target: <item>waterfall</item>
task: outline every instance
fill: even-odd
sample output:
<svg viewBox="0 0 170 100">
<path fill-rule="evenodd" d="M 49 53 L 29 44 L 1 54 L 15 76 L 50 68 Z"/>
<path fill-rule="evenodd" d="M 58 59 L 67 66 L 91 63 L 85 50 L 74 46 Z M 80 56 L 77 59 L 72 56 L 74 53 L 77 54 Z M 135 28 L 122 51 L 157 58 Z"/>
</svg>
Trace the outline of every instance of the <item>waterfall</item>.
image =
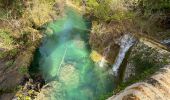
<svg viewBox="0 0 170 100">
<path fill-rule="evenodd" d="M 161 43 L 166 45 L 169 46 L 170 46 L 170 39 L 166 39 L 166 40 L 161 41 Z"/>
<path fill-rule="evenodd" d="M 124 34 L 126 35 L 122 36 L 122 38 L 121 38 L 119 43 L 120 47 L 120 50 L 118 55 L 116 59 L 114 65 L 113 63 L 113 68 L 112 68 L 115 75 L 117 75 L 118 70 L 121 64 L 122 63 L 126 53 L 129 49 L 134 43 L 135 41 L 134 37 L 128 34 Z"/>
</svg>

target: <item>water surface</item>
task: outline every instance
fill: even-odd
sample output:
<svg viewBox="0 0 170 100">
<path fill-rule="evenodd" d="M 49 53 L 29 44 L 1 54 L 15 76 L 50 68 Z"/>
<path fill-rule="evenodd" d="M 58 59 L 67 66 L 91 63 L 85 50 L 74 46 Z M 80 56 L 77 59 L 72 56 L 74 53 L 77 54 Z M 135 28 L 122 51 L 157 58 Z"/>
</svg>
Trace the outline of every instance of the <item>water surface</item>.
<svg viewBox="0 0 170 100">
<path fill-rule="evenodd" d="M 42 45 L 39 50 L 40 52 L 41 58 L 39 61 L 40 68 L 44 78 L 47 84 L 51 82 L 55 82 L 54 89 L 57 89 L 48 95 L 52 95 L 52 99 L 57 100 L 99 100 L 100 97 L 104 95 L 113 91 L 114 85 L 113 76 L 109 74 L 107 70 L 98 66 L 91 60 L 89 55 L 91 51 L 89 47 L 88 40 L 88 34 L 87 30 L 89 24 L 85 21 L 81 15 L 74 10 L 68 7 L 65 11 L 65 16 L 49 24 L 47 28 L 46 36 L 43 41 Z"/>
</svg>

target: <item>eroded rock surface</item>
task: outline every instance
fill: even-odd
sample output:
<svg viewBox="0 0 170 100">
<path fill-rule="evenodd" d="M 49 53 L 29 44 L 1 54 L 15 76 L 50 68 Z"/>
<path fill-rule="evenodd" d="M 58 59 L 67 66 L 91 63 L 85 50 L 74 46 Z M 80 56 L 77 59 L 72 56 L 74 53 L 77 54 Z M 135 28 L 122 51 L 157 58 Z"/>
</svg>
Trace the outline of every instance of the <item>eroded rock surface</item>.
<svg viewBox="0 0 170 100">
<path fill-rule="evenodd" d="M 163 67 L 158 73 L 157 73 L 150 78 L 144 82 L 142 82 L 136 83 L 128 87 L 123 91 L 120 93 L 109 98 L 108 100 L 169 100 L 170 96 L 169 93 L 170 95 L 170 78 L 169 80 L 170 74 L 170 65 Z"/>
</svg>

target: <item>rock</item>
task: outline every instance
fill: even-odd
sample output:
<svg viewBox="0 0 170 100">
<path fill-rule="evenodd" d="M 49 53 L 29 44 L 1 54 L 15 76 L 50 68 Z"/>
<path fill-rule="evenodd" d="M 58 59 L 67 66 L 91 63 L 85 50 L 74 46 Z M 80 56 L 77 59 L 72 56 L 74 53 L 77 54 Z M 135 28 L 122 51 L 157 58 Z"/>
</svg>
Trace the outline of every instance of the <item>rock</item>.
<svg viewBox="0 0 170 100">
<path fill-rule="evenodd" d="M 0 100 L 12 100 L 12 99 L 15 94 L 16 93 L 6 93 L 1 95 L 0 96 Z"/>
<path fill-rule="evenodd" d="M 170 47 L 170 39 L 166 39 L 162 41 L 161 42 L 161 43 L 166 45 Z"/>
<path fill-rule="evenodd" d="M 164 66 L 169 63 L 170 63 L 170 52 L 167 50 L 162 48 L 167 48 L 162 45 L 158 43 L 150 42 L 151 40 L 142 39 L 142 41 L 140 41 L 133 46 L 131 50 L 131 52 L 128 58 L 128 61 L 126 66 L 124 78 L 124 82 L 128 80 L 132 77 L 136 75 L 140 75 L 141 74 L 146 70 L 152 68 L 154 66 L 155 70 L 156 68 L 158 69 Z M 157 44 L 159 45 L 156 45 Z"/>
<path fill-rule="evenodd" d="M 15 59 L 15 63 L 12 65 L 8 67 L 5 64 L 6 61 L 5 58 L 0 60 L 0 77 L 1 75 L 0 80 L 0 90 L 6 90 L 1 94 L 11 93 L 11 94 L 16 92 L 16 89 L 19 84 L 22 83 L 23 79 L 26 76 L 24 75 L 28 75 L 28 70 L 27 72 L 28 67 L 29 67 L 33 57 L 33 54 L 36 48 L 36 46 L 38 43 L 36 40 L 35 44 L 29 47 L 23 52 L 19 54 L 18 55 Z M 27 70 L 25 73 L 21 73 L 19 69 L 21 68 L 22 67 Z"/>
<path fill-rule="evenodd" d="M 76 70 L 74 66 L 69 64 L 70 65 L 63 65 L 63 66 L 60 70 L 58 77 L 59 81 L 53 81 L 46 84 L 48 85 L 43 86 L 43 87 L 40 92 L 37 96 L 36 100 L 53 100 L 55 99 L 60 100 L 64 100 L 66 95 L 65 96 L 65 92 L 66 88 L 68 90 L 75 89 L 78 85 L 79 87 L 79 83 L 80 79 L 79 76 L 81 76 L 77 74 L 79 74 L 78 70 Z"/>
<path fill-rule="evenodd" d="M 65 65 L 65 66 L 61 68 L 59 75 L 59 80 L 65 84 L 67 86 L 65 87 L 69 87 L 76 88 L 78 86 L 80 78 L 78 77 L 80 76 L 78 70 L 77 71 L 73 65 Z"/>
<path fill-rule="evenodd" d="M 38 94 L 36 99 L 34 100 L 64 100 L 65 94 L 62 83 L 61 83 L 57 81 L 53 81 L 49 83 L 42 88 L 40 93 Z"/>
<path fill-rule="evenodd" d="M 32 81 L 34 80 L 30 79 L 28 79 L 30 80 L 26 82 L 25 85 L 21 86 L 20 87 L 19 91 L 16 93 L 14 98 L 12 99 L 14 100 L 19 100 L 17 99 L 21 100 L 19 99 L 24 100 L 26 99 L 27 100 L 31 100 L 35 99 L 35 98 L 40 90 L 39 86 L 38 85 L 42 83 L 36 83 Z"/>
<path fill-rule="evenodd" d="M 121 92 L 118 94 L 113 96 L 106 100 L 169 100 L 170 96 L 170 78 L 169 80 L 170 72 L 170 65 L 168 65 L 163 68 L 149 79 L 144 82 L 142 82 L 136 83 L 126 88 Z"/>
</svg>

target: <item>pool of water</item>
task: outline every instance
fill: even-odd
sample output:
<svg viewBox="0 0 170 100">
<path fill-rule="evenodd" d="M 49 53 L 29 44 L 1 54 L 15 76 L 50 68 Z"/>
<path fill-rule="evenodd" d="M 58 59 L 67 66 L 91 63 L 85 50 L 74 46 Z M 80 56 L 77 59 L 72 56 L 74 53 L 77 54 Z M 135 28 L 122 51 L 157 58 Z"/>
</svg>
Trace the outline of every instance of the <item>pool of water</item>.
<svg viewBox="0 0 170 100">
<path fill-rule="evenodd" d="M 91 50 L 88 41 L 88 35 L 89 33 L 85 30 L 89 29 L 90 24 L 86 21 L 85 21 L 81 15 L 74 10 L 70 8 L 66 8 L 65 12 L 65 16 L 55 21 L 48 24 L 47 27 L 46 36 L 45 36 L 39 49 L 40 55 L 40 59 L 38 59 L 39 64 L 39 68 L 47 84 L 51 82 L 53 82 L 57 84 L 53 86 L 55 91 L 50 91 L 52 92 L 48 95 L 52 95 L 53 100 L 99 100 L 102 96 L 107 94 L 113 91 L 114 87 L 114 77 L 110 74 L 109 73 L 109 69 L 99 67 L 98 64 L 95 63 L 91 60 L 90 55 Z M 110 69 L 111 71 L 111 66 Z"/>
</svg>

